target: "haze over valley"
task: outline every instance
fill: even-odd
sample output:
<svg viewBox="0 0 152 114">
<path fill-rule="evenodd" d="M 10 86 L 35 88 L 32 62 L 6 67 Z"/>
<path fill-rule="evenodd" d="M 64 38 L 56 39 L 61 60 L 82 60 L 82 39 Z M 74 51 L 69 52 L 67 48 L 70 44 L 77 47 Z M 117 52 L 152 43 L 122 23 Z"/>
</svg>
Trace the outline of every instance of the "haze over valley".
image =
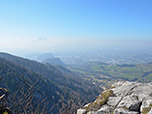
<svg viewBox="0 0 152 114">
<path fill-rule="evenodd" d="M 152 114 L 152 31 L 152 0 L 76 0 L 12 0 L 0 1 L 0 2 L 0 114 Z"/>
</svg>

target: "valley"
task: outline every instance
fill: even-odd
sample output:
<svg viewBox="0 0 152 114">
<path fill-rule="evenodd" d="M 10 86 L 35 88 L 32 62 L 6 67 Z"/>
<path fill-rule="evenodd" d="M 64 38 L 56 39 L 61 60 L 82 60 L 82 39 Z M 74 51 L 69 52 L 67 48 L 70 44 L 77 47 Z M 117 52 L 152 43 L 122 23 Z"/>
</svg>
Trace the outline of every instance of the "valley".
<svg viewBox="0 0 152 114">
<path fill-rule="evenodd" d="M 105 85 L 108 81 L 125 80 L 131 81 L 146 82 L 151 82 L 152 80 L 152 65 L 151 63 L 139 64 L 120 64 L 122 65 L 116 64 L 110 64 L 98 62 L 88 62 L 80 66 L 78 66 L 72 67 L 72 71 L 82 75 L 82 78 L 85 80 L 92 82 L 92 83 L 100 85 L 101 82 L 101 85 L 105 83 Z"/>
<path fill-rule="evenodd" d="M 0 3 L 0 114 L 152 114 L 152 0 L 1 0 Z"/>
<path fill-rule="evenodd" d="M 123 63 L 121 64 L 103 62 L 95 61 L 89 61 L 78 64 L 74 63 L 75 64 L 68 64 L 63 62 L 62 59 L 56 57 L 51 54 L 47 54 L 41 55 L 41 62 L 38 60 L 32 60 L 16 56 L 6 53 L 0 53 L 0 75 L 2 79 L 0 86 L 9 90 L 11 94 L 10 97 L 11 99 L 15 93 L 22 88 L 23 90 L 27 90 L 33 86 L 32 93 L 33 99 L 33 103 L 35 100 L 39 100 L 47 98 L 48 104 L 46 109 L 52 113 L 57 113 L 61 112 L 64 114 L 68 113 L 66 111 L 72 110 L 71 114 L 72 113 L 76 113 L 76 110 L 83 105 L 94 100 L 101 92 L 107 88 L 110 88 L 111 84 L 120 81 L 131 81 L 142 82 L 146 83 L 152 81 L 152 63 L 145 61 L 144 63 L 132 64 Z M 18 100 L 22 97 L 17 92 Z M 68 109 L 69 106 L 74 108 Z M 69 101 L 73 104 L 69 105 Z"/>
</svg>

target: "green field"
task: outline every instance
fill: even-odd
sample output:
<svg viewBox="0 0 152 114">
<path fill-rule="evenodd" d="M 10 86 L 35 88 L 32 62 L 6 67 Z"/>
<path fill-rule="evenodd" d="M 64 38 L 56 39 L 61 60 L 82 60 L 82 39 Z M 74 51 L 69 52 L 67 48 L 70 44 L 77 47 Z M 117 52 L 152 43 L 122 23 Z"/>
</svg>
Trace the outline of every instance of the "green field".
<svg viewBox="0 0 152 114">
<path fill-rule="evenodd" d="M 82 74 L 83 78 L 88 80 L 97 81 L 113 79 L 120 79 L 132 81 L 138 81 L 147 82 L 152 81 L 152 64 L 144 64 L 132 65 L 124 64 L 120 65 L 110 64 L 106 64 L 98 62 L 88 62 L 78 68 L 74 68 L 73 71 L 78 73 L 81 74 Z"/>
</svg>

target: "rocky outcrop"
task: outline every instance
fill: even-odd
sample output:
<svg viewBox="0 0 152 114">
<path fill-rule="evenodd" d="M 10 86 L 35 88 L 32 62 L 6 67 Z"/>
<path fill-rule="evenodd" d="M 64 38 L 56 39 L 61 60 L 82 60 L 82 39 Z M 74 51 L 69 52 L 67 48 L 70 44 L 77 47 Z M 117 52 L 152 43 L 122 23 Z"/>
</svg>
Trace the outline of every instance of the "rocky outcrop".
<svg viewBox="0 0 152 114">
<path fill-rule="evenodd" d="M 78 109 L 77 112 L 77 114 L 86 114 L 87 113 L 85 109 Z"/>
<path fill-rule="evenodd" d="M 124 82 L 118 82 L 112 85 L 110 89 L 108 89 L 101 93 L 96 100 L 92 103 L 90 103 L 77 111 L 77 114 L 152 114 L 152 83 L 146 83 L 130 82 L 126 81 Z"/>
</svg>

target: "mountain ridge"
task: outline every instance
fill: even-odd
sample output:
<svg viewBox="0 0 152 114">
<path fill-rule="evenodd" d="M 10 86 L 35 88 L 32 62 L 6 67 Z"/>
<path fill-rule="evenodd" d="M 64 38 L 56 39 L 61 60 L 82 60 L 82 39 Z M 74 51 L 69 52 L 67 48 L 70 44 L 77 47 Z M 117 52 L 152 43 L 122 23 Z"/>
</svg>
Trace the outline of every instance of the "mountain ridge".
<svg viewBox="0 0 152 114">
<path fill-rule="evenodd" d="M 49 65 L 44 64 L 31 60 L 15 56 L 5 53 L 0 53 L 0 60 L 1 70 L 0 74 L 4 79 L 2 85 L 10 90 L 13 90 L 12 93 L 20 87 L 15 84 L 22 81 L 18 80 L 21 78 L 28 80 L 30 77 L 31 81 L 30 81 L 32 85 L 35 81 L 39 81 L 38 85 L 39 87 L 43 85 L 45 86 L 40 90 L 40 91 L 42 94 L 44 90 L 46 94 L 45 96 L 47 97 L 48 95 L 48 101 L 52 102 L 51 103 L 50 106 L 52 106 L 55 104 L 64 96 L 65 101 L 68 101 L 69 98 L 71 98 L 71 95 L 78 99 L 78 98 L 81 99 L 86 100 L 84 99 L 90 100 L 94 100 L 92 99 L 93 97 L 91 96 L 95 96 L 100 93 L 99 92 L 93 84 L 86 82 L 82 80 L 76 75 L 70 71 L 68 70 L 64 70 L 65 69 L 63 66 L 59 68 L 60 67 L 55 67 L 49 64 Z M 10 71 L 8 70 L 9 68 L 10 70 Z M 59 70 L 62 69 L 64 69 L 63 70 Z M 91 94 L 88 93 L 92 92 L 91 93 Z M 44 96 L 43 93 L 42 96 Z M 86 96 L 81 96 L 84 95 Z M 17 74 L 17 78 L 16 76 Z"/>
</svg>

